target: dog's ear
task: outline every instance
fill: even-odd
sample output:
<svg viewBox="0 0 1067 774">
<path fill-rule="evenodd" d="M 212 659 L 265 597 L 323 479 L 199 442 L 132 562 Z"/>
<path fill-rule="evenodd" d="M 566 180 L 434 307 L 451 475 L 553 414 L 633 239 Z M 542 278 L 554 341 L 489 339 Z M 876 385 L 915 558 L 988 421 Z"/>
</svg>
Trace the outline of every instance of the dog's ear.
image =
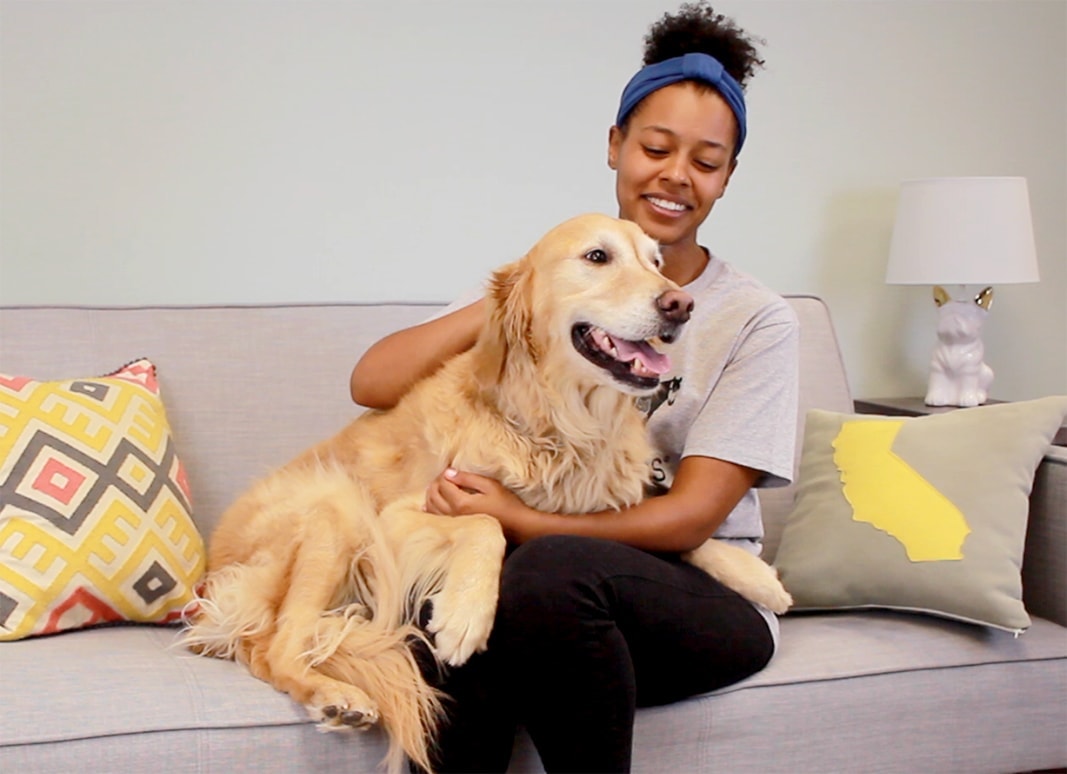
<svg viewBox="0 0 1067 774">
<path fill-rule="evenodd" d="M 527 260 L 520 260 L 504 266 L 493 273 L 488 283 L 486 323 L 478 342 L 479 354 L 476 365 L 476 377 L 483 386 L 492 386 L 499 382 L 507 365 L 509 355 L 515 352 L 522 352 L 535 358 L 533 343 L 531 339 L 532 295 L 532 279 Z"/>
<path fill-rule="evenodd" d="M 940 307 L 952 300 L 951 297 L 943 287 L 939 286 L 935 286 L 933 289 L 933 293 L 935 304 Z"/>
<path fill-rule="evenodd" d="M 986 287 L 975 297 L 974 301 L 978 306 L 987 311 L 991 308 L 993 297 L 993 287 Z"/>
</svg>

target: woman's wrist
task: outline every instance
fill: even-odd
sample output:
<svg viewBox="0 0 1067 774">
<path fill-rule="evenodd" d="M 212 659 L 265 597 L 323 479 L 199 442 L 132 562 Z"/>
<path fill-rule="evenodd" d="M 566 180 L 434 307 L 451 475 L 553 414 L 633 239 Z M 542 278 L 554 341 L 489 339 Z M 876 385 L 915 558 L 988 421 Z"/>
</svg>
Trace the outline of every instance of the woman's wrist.
<svg viewBox="0 0 1067 774">
<path fill-rule="evenodd" d="M 538 528 L 550 516 L 528 506 L 516 499 L 515 503 L 502 523 L 506 537 L 509 542 L 520 544 L 539 536 L 548 533 Z"/>
</svg>

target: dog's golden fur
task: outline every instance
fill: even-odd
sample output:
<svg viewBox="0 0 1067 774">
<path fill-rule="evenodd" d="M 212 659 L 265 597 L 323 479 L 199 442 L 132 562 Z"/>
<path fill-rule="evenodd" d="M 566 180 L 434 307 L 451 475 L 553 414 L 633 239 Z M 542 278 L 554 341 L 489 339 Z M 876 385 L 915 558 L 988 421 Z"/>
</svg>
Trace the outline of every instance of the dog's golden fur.
<svg viewBox="0 0 1067 774">
<path fill-rule="evenodd" d="M 613 371 L 580 350 L 590 325 L 625 343 L 674 337 L 681 321 L 665 317 L 661 298 L 679 289 L 657 271 L 658 249 L 635 225 L 597 214 L 572 219 L 550 231 L 524 258 L 495 272 L 489 285 L 486 323 L 475 346 L 414 386 L 393 410 L 366 412 L 331 439 L 322 442 L 254 486 L 228 509 L 210 540 L 209 571 L 199 608 L 185 635 L 187 644 L 202 653 L 242 661 L 256 675 L 301 702 L 324 729 L 363 728 L 380 721 L 391 739 L 386 761 L 393 771 L 402 767 L 405 753 L 418 765 L 429 768 L 429 750 L 442 699 L 423 679 L 410 647 L 412 639 L 424 639 L 440 661 L 457 666 L 486 645 L 494 616 L 505 543 L 498 521 L 488 516 L 439 517 L 421 510 L 426 486 L 449 465 L 495 477 L 535 509 L 578 514 L 633 505 L 643 496 L 651 450 L 632 395 L 653 390 L 658 378 L 635 364 L 633 379 L 615 362 Z M 780 608 L 789 602 L 772 569 L 745 552 L 710 542 L 690 559 L 721 576 L 722 581 L 768 606 Z M 426 634 L 415 623 L 426 602 L 433 604 Z"/>
</svg>

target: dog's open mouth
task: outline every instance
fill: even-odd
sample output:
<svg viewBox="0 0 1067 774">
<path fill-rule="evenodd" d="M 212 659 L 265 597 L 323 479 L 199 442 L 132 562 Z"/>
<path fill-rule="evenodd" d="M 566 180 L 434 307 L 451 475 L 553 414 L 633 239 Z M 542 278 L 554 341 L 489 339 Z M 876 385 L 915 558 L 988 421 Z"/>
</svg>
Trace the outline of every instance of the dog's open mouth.
<svg viewBox="0 0 1067 774">
<path fill-rule="evenodd" d="M 602 329 L 587 323 L 579 323 L 572 328 L 572 340 L 576 350 L 592 363 L 608 371 L 616 380 L 641 389 L 652 389 L 659 385 L 659 376 L 670 370 L 670 357 L 656 351 L 648 341 L 633 341 L 614 336 Z"/>
</svg>

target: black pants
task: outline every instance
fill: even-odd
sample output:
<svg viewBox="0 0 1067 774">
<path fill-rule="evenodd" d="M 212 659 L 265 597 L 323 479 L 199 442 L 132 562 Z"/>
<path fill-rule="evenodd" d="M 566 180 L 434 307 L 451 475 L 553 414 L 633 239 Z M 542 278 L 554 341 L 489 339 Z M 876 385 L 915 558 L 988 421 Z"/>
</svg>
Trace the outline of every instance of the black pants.
<svg viewBox="0 0 1067 774">
<path fill-rule="evenodd" d="M 635 707 L 664 704 L 731 684 L 762 669 L 772 656 L 773 642 L 767 623 L 745 600 L 702 572 L 672 556 L 652 554 L 614 542 L 557 535 L 530 541 L 511 552 L 504 565 L 499 606 L 488 650 L 445 675 L 441 686 L 452 698 L 449 716 L 438 738 L 434 768 L 442 772 L 504 771 L 508 765 L 518 723 L 526 726 L 547 772 L 626 772 L 630 766 Z"/>
</svg>

